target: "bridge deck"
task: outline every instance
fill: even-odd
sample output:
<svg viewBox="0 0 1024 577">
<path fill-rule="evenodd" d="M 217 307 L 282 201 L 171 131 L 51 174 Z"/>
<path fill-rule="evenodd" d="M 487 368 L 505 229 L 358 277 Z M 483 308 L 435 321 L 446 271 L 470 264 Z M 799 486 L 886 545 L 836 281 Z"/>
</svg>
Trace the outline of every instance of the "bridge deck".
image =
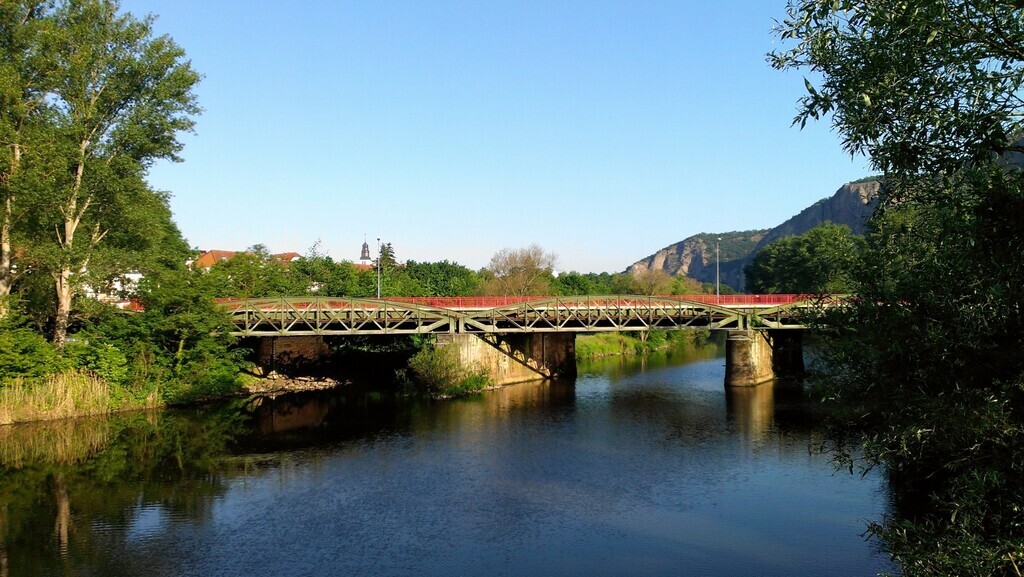
<svg viewBox="0 0 1024 577">
<path fill-rule="evenodd" d="M 478 334 L 544 332 L 583 332 L 693 329 L 701 328 L 714 329 L 802 329 L 804 315 L 832 302 L 832 297 L 812 297 L 808 295 L 732 295 L 545 297 L 391 297 L 384 299 L 370 299 L 339 297 L 296 297 L 261 299 L 220 299 L 219 304 L 228 311 L 235 327 L 233 334 L 241 336 L 278 336 L 402 334 Z"/>
</svg>

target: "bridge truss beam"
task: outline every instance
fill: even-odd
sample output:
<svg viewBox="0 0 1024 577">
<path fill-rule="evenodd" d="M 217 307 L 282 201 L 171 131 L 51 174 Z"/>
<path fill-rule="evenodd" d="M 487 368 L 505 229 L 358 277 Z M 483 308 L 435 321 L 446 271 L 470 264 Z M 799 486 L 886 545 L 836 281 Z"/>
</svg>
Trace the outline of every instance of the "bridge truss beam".
<svg viewBox="0 0 1024 577">
<path fill-rule="evenodd" d="M 608 297 L 568 297 L 546 298 L 491 307 L 464 306 L 448 308 L 395 300 L 328 297 L 297 297 L 262 299 L 225 299 L 218 302 L 229 314 L 237 336 L 305 336 L 411 334 L 489 334 L 555 332 L 583 332 L 708 329 L 803 329 L 802 317 L 812 308 L 820 308 L 821 303 L 808 300 L 779 305 L 760 306 L 744 305 L 717 305 L 674 297 L 612 296 Z"/>
</svg>

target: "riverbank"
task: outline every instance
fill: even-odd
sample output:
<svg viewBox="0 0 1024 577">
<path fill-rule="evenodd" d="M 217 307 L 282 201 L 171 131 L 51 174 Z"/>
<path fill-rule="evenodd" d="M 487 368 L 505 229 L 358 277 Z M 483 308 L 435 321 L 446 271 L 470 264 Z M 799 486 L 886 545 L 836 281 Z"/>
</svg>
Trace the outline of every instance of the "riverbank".
<svg viewBox="0 0 1024 577">
<path fill-rule="evenodd" d="M 163 404 L 154 392 L 140 397 L 121 396 L 102 378 L 84 371 L 73 370 L 60 373 L 35 381 L 18 378 L 4 384 L 0 389 L 0 425 L 52 420 L 107 414 L 114 412 L 157 408 Z"/>
<path fill-rule="evenodd" d="M 339 379 L 323 376 L 287 376 L 275 373 L 263 376 L 246 373 L 240 374 L 230 386 L 206 387 L 198 391 L 177 382 L 161 387 L 156 385 L 143 389 L 111 384 L 100 375 L 86 370 L 73 369 L 36 379 L 16 378 L 0 387 L 0 425 L 63 419 L 192 404 L 216 399 L 255 395 L 272 396 L 282 394 L 333 389 L 350 383 L 349 379 Z M 577 336 L 576 359 L 583 361 L 607 357 L 644 355 L 650 352 L 708 345 L 713 339 L 708 331 L 653 331 L 645 333 L 604 333 Z M 424 387 L 426 393 L 436 399 L 454 398 L 497 388 L 484 374 L 461 366 L 430 348 L 428 353 L 419 353 L 409 366 L 410 371 Z"/>
<path fill-rule="evenodd" d="M 189 405 L 233 397 L 266 396 L 335 389 L 351 382 L 327 377 L 288 377 L 274 374 L 264 377 L 246 377 L 240 389 L 215 395 L 198 396 L 174 402 L 162 400 L 156 388 L 145 395 L 127 396 L 96 375 L 81 371 L 69 371 L 35 382 L 17 378 L 0 388 L 0 426 L 76 418 Z"/>
</svg>

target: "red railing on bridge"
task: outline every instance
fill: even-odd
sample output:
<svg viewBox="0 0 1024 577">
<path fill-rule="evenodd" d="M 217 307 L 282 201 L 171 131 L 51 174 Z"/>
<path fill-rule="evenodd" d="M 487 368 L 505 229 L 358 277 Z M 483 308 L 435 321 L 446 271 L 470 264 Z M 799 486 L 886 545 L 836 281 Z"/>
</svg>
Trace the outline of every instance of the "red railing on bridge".
<svg viewBox="0 0 1024 577">
<path fill-rule="evenodd" d="M 714 304 L 739 306 L 744 305 L 784 305 L 812 298 L 808 295 L 794 294 L 740 294 L 722 295 L 696 294 L 690 295 L 620 296 L 611 296 L 605 295 L 589 297 L 585 295 L 560 297 L 544 296 L 493 296 L 471 297 L 386 297 L 386 300 L 440 308 L 493 308 L 516 305 L 528 302 L 557 298 L 568 300 L 592 298 L 596 302 L 608 303 L 620 300 L 630 300 L 657 299 L 698 302 L 704 304 Z"/>
<path fill-rule="evenodd" d="M 597 305 L 622 305 L 628 303 L 644 302 L 649 299 L 676 301 L 687 301 L 713 305 L 732 306 L 785 305 L 810 299 L 813 295 L 797 294 L 736 294 L 724 295 L 695 294 L 691 295 L 622 296 L 616 295 L 555 297 L 551 296 L 480 296 L 458 297 L 385 297 L 381 300 L 436 308 L 453 309 L 488 309 L 519 305 L 525 303 L 559 298 L 568 301 L 590 301 Z M 327 297 L 320 301 L 330 307 L 343 308 L 349 305 L 345 297 Z M 214 301 L 229 306 L 233 303 L 238 303 L 251 299 L 223 298 Z M 372 301 L 377 299 L 369 298 L 359 298 L 360 301 Z M 311 296 L 309 302 L 316 298 Z"/>
</svg>

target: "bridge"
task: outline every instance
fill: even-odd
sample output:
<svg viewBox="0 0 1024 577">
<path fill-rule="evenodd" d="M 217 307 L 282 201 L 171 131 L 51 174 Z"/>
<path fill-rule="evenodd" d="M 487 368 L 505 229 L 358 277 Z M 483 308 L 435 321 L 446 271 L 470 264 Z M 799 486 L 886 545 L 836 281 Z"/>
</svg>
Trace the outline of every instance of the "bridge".
<svg viewBox="0 0 1024 577">
<path fill-rule="evenodd" d="M 839 302 L 834 297 L 802 295 L 699 295 L 667 296 L 583 296 L 549 297 L 525 296 L 483 297 L 390 297 L 381 299 L 337 297 L 290 297 L 255 299 L 219 299 L 218 304 L 229 313 L 236 336 L 261 338 L 261 357 L 277 358 L 281 353 L 313 357 L 326 353 L 325 336 L 436 334 L 439 345 L 457 345 L 464 361 L 490 366 L 498 382 L 575 374 L 575 334 L 598 332 L 703 329 L 728 331 L 726 385 L 750 385 L 772 379 L 781 365 L 802 367 L 800 336 L 807 317 Z"/>
<path fill-rule="evenodd" d="M 830 298 L 786 294 L 714 296 L 701 294 L 674 296 L 599 296 L 557 297 L 516 296 L 498 297 L 392 297 L 381 299 L 329 297 L 291 297 L 256 299 L 221 299 L 217 301 L 229 314 L 237 336 L 321 336 L 403 334 L 495 334 L 506 333 L 633 331 L 687 329 L 803 329 L 806 315 L 832 303 Z"/>
</svg>

